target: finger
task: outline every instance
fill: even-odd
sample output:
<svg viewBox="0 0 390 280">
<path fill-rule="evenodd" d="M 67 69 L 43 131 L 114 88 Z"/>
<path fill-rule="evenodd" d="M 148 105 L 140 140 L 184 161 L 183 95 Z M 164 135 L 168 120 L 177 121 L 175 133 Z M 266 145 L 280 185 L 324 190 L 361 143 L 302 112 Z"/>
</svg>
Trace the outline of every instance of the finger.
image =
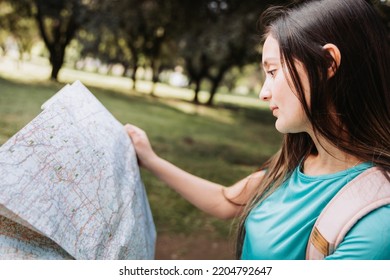
<svg viewBox="0 0 390 280">
<path fill-rule="evenodd" d="M 124 125 L 125 130 L 128 131 L 133 131 L 134 130 L 134 126 L 130 124 L 128 124 L 128 123 Z"/>
<path fill-rule="evenodd" d="M 130 132 L 135 132 L 139 134 L 141 134 L 146 133 L 143 130 L 136 126 L 130 124 L 126 124 L 125 127 L 126 130 Z"/>
<path fill-rule="evenodd" d="M 137 129 L 136 130 L 135 126 L 128 124 L 127 123 L 124 127 L 126 131 L 129 136 L 134 136 L 132 135 L 138 134 Z"/>
</svg>

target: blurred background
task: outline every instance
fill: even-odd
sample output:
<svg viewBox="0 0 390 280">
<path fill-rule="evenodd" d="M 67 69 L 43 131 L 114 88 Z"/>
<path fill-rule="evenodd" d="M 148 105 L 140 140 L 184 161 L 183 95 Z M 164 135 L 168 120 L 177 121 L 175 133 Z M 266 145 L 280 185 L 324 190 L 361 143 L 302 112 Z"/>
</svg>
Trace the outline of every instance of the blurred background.
<svg viewBox="0 0 390 280">
<path fill-rule="evenodd" d="M 261 27 L 258 23 L 259 16 L 266 7 L 302 1 L 201 0 L 0 0 L 0 146 L 39 113 L 41 104 L 67 83 L 81 80 L 111 112 L 122 123 L 130 122 L 146 130 L 157 153 L 189 172 L 224 185 L 230 185 L 254 171 L 279 148 L 281 137 L 274 129 L 274 119 L 266 107 L 257 97 L 262 85 L 263 75 L 259 66 L 261 59 Z M 234 221 L 219 221 L 197 210 L 147 172 L 141 171 L 148 194 L 158 234 L 156 259 L 233 259 Z M 375 6 L 390 32 L 390 0 L 367 0 Z"/>
</svg>

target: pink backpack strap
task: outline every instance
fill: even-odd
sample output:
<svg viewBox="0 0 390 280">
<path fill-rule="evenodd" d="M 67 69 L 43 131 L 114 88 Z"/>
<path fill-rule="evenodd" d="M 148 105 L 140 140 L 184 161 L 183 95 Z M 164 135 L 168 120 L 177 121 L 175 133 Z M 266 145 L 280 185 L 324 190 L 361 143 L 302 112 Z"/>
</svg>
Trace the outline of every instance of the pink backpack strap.
<svg viewBox="0 0 390 280">
<path fill-rule="evenodd" d="M 347 233 L 359 219 L 374 210 L 382 206 L 390 204 L 390 182 L 378 167 L 372 167 L 359 175 L 341 189 L 326 206 L 320 214 L 312 230 L 308 243 L 306 253 L 306 259 L 323 259 L 334 252 L 337 247 L 344 238 Z"/>
</svg>

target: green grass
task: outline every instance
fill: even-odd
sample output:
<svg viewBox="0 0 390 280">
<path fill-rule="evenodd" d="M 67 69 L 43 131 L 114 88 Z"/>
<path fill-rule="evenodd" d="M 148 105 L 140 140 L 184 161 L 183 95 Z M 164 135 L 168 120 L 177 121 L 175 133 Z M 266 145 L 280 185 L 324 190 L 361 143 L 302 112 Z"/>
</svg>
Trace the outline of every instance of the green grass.
<svg viewBox="0 0 390 280">
<path fill-rule="evenodd" d="M 145 94 L 136 93 L 128 94 L 126 89 L 105 89 L 89 86 L 88 87 L 113 115 L 122 123 L 133 123 L 147 131 L 153 147 L 158 154 L 189 172 L 207 179 L 226 185 L 230 185 L 252 172 L 267 158 L 276 151 L 279 146 L 281 137 L 274 129 L 274 120 L 270 113 L 258 107 L 243 107 L 221 104 L 215 108 L 194 105 L 188 101 L 164 97 L 153 98 Z M 214 234 L 219 237 L 225 236 L 229 233 L 231 222 L 218 220 L 198 210 L 188 203 L 146 171 L 142 169 L 142 176 L 146 187 L 156 226 L 159 233 L 201 233 Z M 2 144 L 30 121 L 40 112 L 40 106 L 64 85 L 50 82 L 19 80 L 1 74 L 0 83 L 0 145 Z"/>
</svg>

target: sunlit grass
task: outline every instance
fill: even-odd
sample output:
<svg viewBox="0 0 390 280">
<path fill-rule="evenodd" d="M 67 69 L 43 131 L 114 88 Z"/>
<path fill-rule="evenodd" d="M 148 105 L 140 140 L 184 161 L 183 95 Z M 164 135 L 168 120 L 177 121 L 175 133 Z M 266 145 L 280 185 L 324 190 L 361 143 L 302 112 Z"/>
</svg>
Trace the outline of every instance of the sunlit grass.
<svg viewBox="0 0 390 280">
<path fill-rule="evenodd" d="M 64 66 L 59 73 L 59 82 L 64 83 L 71 83 L 77 80 L 82 81 L 85 85 L 98 87 L 106 89 L 110 89 L 127 94 L 138 94 L 149 95 L 153 84 L 149 81 L 141 80 L 137 80 L 137 92 L 132 90 L 133 83 L 130 78 L 118 76 L 109 76 L 97 73 L 87 72 L 77 70 Z M 46 82 L 50 75 L 50 66 L 46 59 L 33 59 L 32 62 L 21 62 L 4 57 L 0 59 L 0 70 L 1 76 L 10 79 L 34 82 Z M 219 93 L 213 98 L 216 105 L 239 106 L 258 108 L 267 108 L 267 104 L 259 100 L 256 96 L 250 95 L 247 96 L 243 95 Z M 193 89 L 173 87 L 162 83 L 157 83 L 155 89 L 155 97 L 174 98 L 181 100 L 192 101 L 194 96 Z M 200 102 L 206 102 L 209 96 L 208 92 L 200 91 L 199 96 Z"/>
</svg>

